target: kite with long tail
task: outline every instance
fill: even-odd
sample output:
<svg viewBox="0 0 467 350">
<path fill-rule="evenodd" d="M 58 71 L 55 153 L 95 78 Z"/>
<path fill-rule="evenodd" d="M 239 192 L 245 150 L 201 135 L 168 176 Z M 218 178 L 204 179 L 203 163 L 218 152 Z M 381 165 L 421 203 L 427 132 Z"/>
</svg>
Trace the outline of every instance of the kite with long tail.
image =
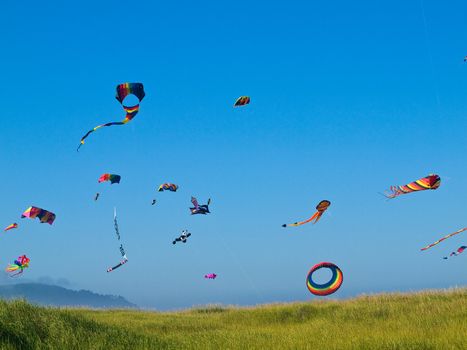
<svg viewBox="0 0 467 350">
<path fill-rule="evenodd" d="M 467 246 L 462 246 L 457 249 L 457 250 L 450 253 L 449 257 L 456 256 L 460 254 L 466 250 L 467 248 Z M 446 256 L 444 257 L 442 258 L 444 259 L 448 259 L 448 257 Z"/>
<path fill-rule="evenodd" d="M 282 227 L 293 227 L 302 225 L 310 222 L 314 220 L 313 224 L 314 224 L 319 221 L 319 220 L 323 214 L 331 204 L 331 202 L 327 200 L 322 200 L 316 207 L 317 212 L 313 214 L 313 216 L 308 219 L 304 221 L 298 222 L 296 222 L 292 224 L 283 224 Z"/>
<path fill-rule="evenodd" d="M 10 277 L 15 277 L 22 274 L 25 268 L 29 267 L 30 259 L 25 256 L 27 255 L 22 255 L 15 260 L 13 264 L 9 264 L 5 271 L 8 273 Z"/>
<path fill-rule="evenodd" d="M 120 244 L 120 251 L 122 258 L 122 260 L 116 265 L 107 269 L 107 272 L 111 272 L 116 269 L 118 268 L 127 262 L 128 262 L 125 251 L 122 244 Z M 120 241 L 120 236 L 117 219 L 116 209 L 114 207 L 114 226 L 116 235 L 118 240 Z"/>
<path fill-rule="evenodd" d="M 116 98 L 122 106 L 126 113 L 125 117 L 122 121 L 116 122 L 111 122 L 99 125 L 90 130 L 81 138 L 80 143 L 77 149 L 79 152 L 79 148 L 83 145 L 86 138 L 93 132 L 103 127 L 118 125 L 124 125 L 132 120 L 136 115 L 139 111 L 139 104 L 143 99 L 145 95 L 144 88 L 142 83 L 124 83 L 116 86 Z M 139 102 L 136 106 L 127 106 L 123 105 L 123 100 L 129 95 L 134 95 L 138 98 Z"/>
<path fill-rule="evenodd" d="M 454 232 L 449 234 L 440 239 L 433 243 L 426 246 L 427 247 L 421 248 L 421 251 L 427 250 L 428 249 L 451 237 L 467 230 L 467 227 L 466 227 Z"/>
<path fill-rule="evenodd" d="M 383 194 L 386 198 L 391 199 L 401 195 L 417 191 L 429 190 L 433 190 L 438 189 L 441 183 L 441 180 L 439 176 L 435 174 L 430 174 L 430 175 L 412 182 L 406 185 L 394 186 L 390 186 L 390 193 L 385 193 Z"/>
</svg>

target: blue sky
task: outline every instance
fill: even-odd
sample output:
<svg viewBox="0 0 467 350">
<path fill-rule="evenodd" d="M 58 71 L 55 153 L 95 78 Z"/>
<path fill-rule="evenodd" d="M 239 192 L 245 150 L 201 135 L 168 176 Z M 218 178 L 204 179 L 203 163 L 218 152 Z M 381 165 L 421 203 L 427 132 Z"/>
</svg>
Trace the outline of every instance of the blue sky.
<svg viewBox="0 0 467 350">
<path fill-rule="evenodd" d="M 0 10 L 2 99 L 0 139 L 1 180 L 0 221 L 4 226 L 19 220 L 20 229 L 2 234 L 0 262 L 3 266 L 23 252 L 32 258 L 27 278 L 67 279 L 76 288 L 121 295 L 145 307 L 168 309 L 211 303 L 240 304 L 317 299 L 306 290 L 305 280 L 309 267 L 323 260 L 338 264 L 344 272 L 344 286 L 332 297 L 346 297 L 371 292 L 439 288 L 466 284 L 465 255 L 445 261 L 440 258 L 467 241 L 461 234 L 423 253 L 418 249 L 446 234 L 467 226 L 466 152 L 467 68 L 462 61 L 467 52 L 467 4 L 453 0 L 448 6 L 434 1 L 395 1 L 385 4 L 369 1 L 338 1 L 330 3 L 304 1 L 162 2 L 83 1 L 73 4 L 57 1 L 3 3 Z M 102 129 L 91 135 L 78 154 L 75 150 L 83 133 L 98 124 L 124 119 L 124 111 L 114 97 L 115 85 L 124 82 L 144 82 L 146 94 L 137 117 L 126 126 Z M 435 171 L 443 181 L 439 190 L 412 194 L 388 202 L 378 194 L 392 185 L 407 183 Z M 113 208 L 118 207 L 120 230 L 130 263 L 109 275 L 104 271 L 120 259 L 112 224 Z M 58 218 L 52 227 L 18 217 L 30 204 L 56 212 Z M 318 224 L 283 230 L 281 224 L 308 218 L 322 198 L 333 203 Z M 189 216 L 191 194 L 203 202 L 212 197 L 211 215 Z M 122 175 L 121 185 L 97 184 L 97 178 L 105 171 Z M 171 242 L 185 228 L 193 233 L 188 244 L 172 246 Z M 178 193 L 156 193 L 161 182 L 173 182 L 180 186 Z M 244 108 L 231 108 L 239 95 L 251 95 L 252 103 Z M 214 281 L 204 281 L 204 274 L 214 272 L 220 276 Z M 102 194 L 97 202 L 92 201 L 96 191 Z"/>
</svg>

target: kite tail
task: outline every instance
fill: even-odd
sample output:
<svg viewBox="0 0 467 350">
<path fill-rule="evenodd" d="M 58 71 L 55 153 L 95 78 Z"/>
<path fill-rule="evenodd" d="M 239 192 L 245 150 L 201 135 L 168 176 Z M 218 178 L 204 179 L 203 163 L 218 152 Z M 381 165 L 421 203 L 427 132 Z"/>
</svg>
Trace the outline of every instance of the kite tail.
<svg viewBox="0 0 467 350">
<path fill-rule="evenodd" d="M 127 114 L 127 116 L 124 121 L 120 122 L 110 122 L 105 124 L 99 125 L 90 130 L 82 137 L 80 141 L 80 145 L 78 146 L 77 151 L 79 151 L 80 147 L 85 144 L 85 139 L 92 133 L 103 127 L 107 127 L 117 125 L 123 125 L 125 124 L 133 118 L 134 116 L 130 118 L 127 120 L 129 114 Z M 135 114 L 138 112 L 134 113 Z"/>
<path fill-rule="evenodd" d="M 324 212 L 323 211 L 319 211 L 321 212 L 318 212 L 315 220 L 313 223 L 314 224 L 316 224 L 320 219 Z"/>
<path fill-rule="evenodd" d="M 319 217 L 324 213 L 319 211 L 314 214 L 313 215 L 313 216 L 308 219 L 304 221 L 298 222 L 296 222 L 292 224 L 283 224 L 282 227 L 293 227 L 300 226 L 309 222 L 315 219 L 316 219 L 315 224 L 319 219 Z"/>
</svg>

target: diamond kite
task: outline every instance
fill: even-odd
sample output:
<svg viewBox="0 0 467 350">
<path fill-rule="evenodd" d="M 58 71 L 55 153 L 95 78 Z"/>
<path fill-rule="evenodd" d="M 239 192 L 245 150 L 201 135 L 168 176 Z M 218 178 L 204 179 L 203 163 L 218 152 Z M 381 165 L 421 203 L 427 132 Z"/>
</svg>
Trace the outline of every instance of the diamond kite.
<svg viewBox="0 0 467 350">
<path fill-rule="evenodd" d="M 322 200 L 316 207 L 317 212 L 313 214 L 313 216 L 308 219 L 304 221 L 298 222 L 296 222 L 292 224 L 283 224 L 282 227 L 294 227 L 302 225 L 312 221 L 315 220 L 313 223 L 314 224 L 318 222 L 323 214 L 331 204 L 331 202 L 327 200 Z"/>
</svg>

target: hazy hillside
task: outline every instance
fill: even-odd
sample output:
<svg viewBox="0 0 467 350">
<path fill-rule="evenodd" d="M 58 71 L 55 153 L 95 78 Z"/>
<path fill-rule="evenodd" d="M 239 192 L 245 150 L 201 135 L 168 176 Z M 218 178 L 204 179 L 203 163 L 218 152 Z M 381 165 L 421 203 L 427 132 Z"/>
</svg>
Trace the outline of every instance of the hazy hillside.
<svg viewBox="0 0 467 350">
<path fill-rule="evenodd" d="M 0 286 L 0 298 L 6 299 L 19 298 L 23 298 L 32 303 L 43 305 L 58 306 L 85 306 L 95 308 L 132 308 L 137 306 L 120 296 L 106 295 L 101 295 L 85 290 L 81 290 L 77 291 L 68 289 L 58 286 L 36 283 L 22 283 L 20 284 L 6 285 Z"/>
</svg>

